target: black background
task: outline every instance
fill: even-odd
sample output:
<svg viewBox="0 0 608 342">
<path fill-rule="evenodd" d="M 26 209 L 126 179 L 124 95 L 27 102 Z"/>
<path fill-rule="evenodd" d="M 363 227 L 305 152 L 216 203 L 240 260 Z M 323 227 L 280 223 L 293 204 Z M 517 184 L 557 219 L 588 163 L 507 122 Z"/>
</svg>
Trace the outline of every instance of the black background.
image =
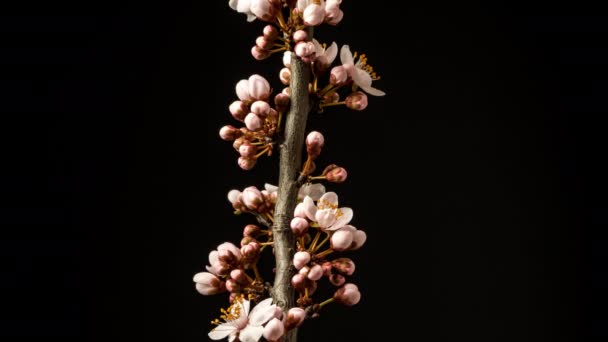
<svg viewBox="0 0 608 342">
<path fill-rule="evenodd" d="M 355 209 L 354 225 L 368 232 L 368 244 L 353 255 L 358 267 L 355 279 L 363 293 L 362 303 L 350 309 L 331 305 L 319 321 L 309 322 L 301 332 L 301 341 L 373 341 L 383 339 L 427 341 L 603 341 L 606 337 L 606 226 L 603 184 L 605 94 L 607 90 L 606 14 L 590 2 L 551 3 L 498 1 L 367 2 L 346 0 L 343 5 L 346 17 L 338 28 L 323 26 L 317 36 L 366 53 L 383 78 L 376 85 L 389 94 L 383 98 L 370 98 L 370 108 L 360 113 L 340 108 L 311 118 L 310 127 L 324 132 L 327 144 L 321 162 L 343 164 L 349 171 L 348 183 L 330 188 L 340 193 L 341 203 Z M 23 4 L 0 10 L 2 70 L 2 207 L 0 335 L 6 342 L 29 337 L 60 337 L 66 340 L 202 341 L 226 298 L 198 296 L 190 277 L 205 267 L 208 252 L 223 241 L 238 239 L 247 217 L 233 217 L 225 196 L 229 189 L 276 182 L 276 158 L 263 161 L 249 174 L 238 169 L 233 148 L 218 138 L 218 128 L 232 122 L 226 106 L 235 99 L 234 86 L 238 80 L 259 72 L 278 88 L 279 56 L 260 63 L 253 60 L 248 53 L 264 24 L 249 24 L 222 1 L 84 1 L 76 3 Z"/>
</svg>

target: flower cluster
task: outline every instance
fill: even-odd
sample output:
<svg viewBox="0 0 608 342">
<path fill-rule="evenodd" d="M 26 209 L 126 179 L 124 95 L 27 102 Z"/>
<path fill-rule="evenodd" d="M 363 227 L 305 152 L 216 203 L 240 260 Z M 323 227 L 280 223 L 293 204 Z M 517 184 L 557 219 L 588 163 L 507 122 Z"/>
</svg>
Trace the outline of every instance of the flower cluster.
<svg viewBox="0 0 608 342">
<path fill-rule="evenodd" d="M 220 131 L 220 137 L 224 140 L 233 142 L 233 146 L 240 155 L 238 165 L 245 170 L 249 170 L 254 167 L 259 157 L 272 154 L 275 139 L 281 118 L 289 103 L 289 98 L 283 94 L 278 94 L 275 98 L 275 108 L 270 107 L 269 100 L 271 93 L 271 87 L 267 80 L 259 75 L 253 75 L 247 79 L 243 79 L 236 84 L 236 93 L 239 99 L 230 104 L 229 111 L 234 119 L 244 124 L 244 127 L 239 128 L 229 125 L 222 127 Z"/>
</svg>

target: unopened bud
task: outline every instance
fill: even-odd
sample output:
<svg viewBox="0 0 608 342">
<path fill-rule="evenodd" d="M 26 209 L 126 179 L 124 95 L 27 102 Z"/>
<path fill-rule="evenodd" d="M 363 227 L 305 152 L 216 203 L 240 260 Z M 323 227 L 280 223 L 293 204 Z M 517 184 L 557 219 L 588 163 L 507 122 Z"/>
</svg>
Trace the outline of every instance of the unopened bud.
<svg viewBox="0 0 608 342">
<path fill-rule="evenodd" d="M 270 50 L 273 46 L 273 41 L 269 40 L 264 36 L 258 36 L 256 40 L 256 46 L 257 46 L 261 49 L 266 51 Z"/>
<path fill-rule="evenodd" d="M 361 299 L 361 295 L 359 291 L 357 286 L 351 283 L 348 283 L 336 291 L 333 297 L 335 301 L 344 305 L 348 306 L 352 306 L 358 303 Z"/>
<path fill-rule="evenodd" d="M 245 118 L 245 123 L 248 129 L 252 131 L 257 131 L 261 129 L 264 123 L 263 119 L 259 116 L 253 113 L 249 113 Z"/>
<path fill-rule="evenodd" d="M 306 280 L 306 276 L 303 275 L 298 273 L 293 276 L 291 280 L 291 283 L 294 288 L 299 291 L 303 291 L 305 287 Z"/>
<path fill-rule="evenodd" d="M 196 273 L 192 280 L 196 283 L 195 287 L 198 292 L 204 295 L 212 295 L 220 293 L 225 291 L 226 289 L 223 282 L 216 276 L 210 273 L 206 272 Z"/>
<path fill-rule="evenodd" d="M 252 224 L 248 224 L 248 225 L 244 227 L 243 234 L 244 237 L 252 237 L 260 233 L 260 229 L 261 230 L 259 226 Z"/>
<path fill-rule="evenodd" d="M 307 252 L 303 251 L 302 251 L 295 253 L 295 254 L 293 258 L 293 263 L 296 269 L 300 269 L 306 265 L 311 259 L 311 255 Z"/>
<path fill-rule="evenodd" d="M 230 292 L 232 293 L 240 291 L 241 287 L 237 282 L 237 281 L 233 279 L 230 279 L 226 280 L 226 289 Z"/>
<path fill-rule="evenodd" d="M 343 230 L 337 230 L 332 236 L 330 240 L 331 242 L 331 248 L 337 251 L 343 251 L 349 249 L 353 241 L 353 233 L 349 231 Z"/>
<path fill-rule="evenodd" d="M 293 232 L 296 236 L 300 236 L 304 234 L 305 234 L 309 227 L 309 221 L 304 218 L 298 217 L 294 217 L 291 221 L 290 226 Z"/>
<path fill-rule="evenodd" d="M 265 101 L 255 101 L 251 106 L 251 112 L 261 117 L 261 118 L 265 118 L 270 112 L 271 108 L 269 104 Z"/>
<path fill-rule="evenodd" d="M 322 266 L 317 264 L 311 267 L 307 275 L 307 278 L 311 280 L 316 281 L 320 279 L 323 275 L 323 270 Z"/>
<path fill-rule="evenodd" d="M 368 99 L 366 94 L 360 91 L 357 91 L 347 96 L 345 100 L 345 105 L 349 108 L 354 110 L 361 111 L 368 107 Z"/>
<path fill-rule="evenodd" d="M 294 31 L 293 38 L 296 44 L 297 43 L 304 41 L 305 41 L 308 39 L 308 35 L 306 31 L 302 30 L 299 30 L 295 32 Z"/>
<path fill-rule="evenodd" d="M 243 197 L 243 202 L 247 208 L 251 210 L 256 211 L 259 207 L 264 201 L 261 192 L 254 186 L 250 186 L 245 189 L 242 193 Z"/>
<path fill-rule="evenodd" d="M 239 152 L 242 157 L 251 158 L 255 156 L 257 151 L 257 147 L 249 143 L 243 143 L 239 148 Z"/>
<path fill-rule="evenodd" d="M 315 26 L 319 25 L 324 22 L 325 16 L 325 11 L 324 6 L 319 5 L 314 3 L 308 5 L 305 9 L 303 13 L 303 17 L 305 25 L 310 26 Z"/>
<path fill-rule="evenodd" d="M 266 39 L 270 41 L 273 41 L 277 39 L 279 34 L 278 30 L 272 25 L 266 25 L 263 30 L 263 34 Z"/>
<path fill-rule="evenodd" d="M 252 47 L 251 51 L 251 55 L 257 60 L 263 60 L 269 57 L 270 55 L 270 51 L 263 49 L 257 45 L 256 45 Z"/>
<path fill-rule="evenodd" d="M 256 260 L 259 255 L 260 250 L 261 246 L 258 242 L 252 242 L 242 247 L 241 248 L 241 252 L 246 261 L 251 263 L 252 262 Z"/>
<path fill-rule="evenodd" d="M 238 164 L 240 168 L 247 171 L 252 169 L 255 165 L 257 160 L 252 158 L 240 157 L 238 159 Z"/>
<path fill-rule="evenodd" d="M 277 341 L 283 336 L 285 332 L 285 328 L 282 321 L 276 318 L 273 318 L 268 322 L 264 328 L 263 333 L 263 337 L 268 341 Z"/>
<path fill-rule="evenodd" d="M 359 247 L 363 246 L 366 241 L 367 237 L 365 232 L 361 230 L 356 230 L 358 231 L 353 232 L 353 242 L 350 248 L 351 250 L 355 250 L 361 248 Z"/>
<path fill-rule="evenodd" d="M 336 259 L 331 262 L 332 267 L 336 269 L 338 271 L 347 276 L 351 276 L 354 273 L 355 269 L 355 264 L 351 259 L 347 258 L 338 258 L 340 259 Z"/>
<path fill-rule="evenodd" d="M 303 323 L 306 317 L 306 313 L 304 309 L 298 307 L 294 307 L 294 308 L 289 309 L 285 321 L 285 328 L 288 330 L 298 327 Z"/>
<path fill-rule="evenodd" d="M 319 156 L 324 145 L 324 138 L 322 134 L 316 131 L 311 131 L 308 135 L 306 139 L 306 144 L 307 152 L 311 159 L 315 159 Z"/>
<path fill-rule="evenodd" d="M 235 101 L 229 106 L 229 110 L 231 114 L 235 119 L 239 121 L 243 121 L 245 117 L 248 113 L 249 112 L 247 106 L 244 102 L 240 101 Z"/>
<path fill-rule="evenodd" d="M 290 83 L 291 73 L 290 69 L 286 68 L 284 68 L 280 70 L 279 77 L 281 81 L 284 85 L 289 85 Z"/>
<path fill-rule="evenodd" d="M 329 276 L 329 280 L 334 286 L 338 287 L 344 284 L 346 280 L 345 277 L 339 274 L 332 274 Z"/>
<path fill-rule="evenodd" d="M 344 182 L 347 178 L 347 172 L 344 168 L 340 167 L 337 167 L 326 173 L 325 177 L 326 177 L 327 181 L 334 183 L 340 183 Z"/>
<path fill-rule="evenodd" d="M 348 74 L 344 66 L 335 66 L 330 72 L 330 84 L 335 86 L 337 85 L 341 85 L 346 82 L 348 78 Z"/>
<path fill-rule="evenodd" d="M 242 134 L 240 130 L 230 125 L 229 125 L 222 127 L 220 130 L 220 136 L 223 140 L 228 141 L 232 141 L 240 137 Z"/>
<path fill-rule="evenodd" d="M 290 97 L 284 93 L 280 93 L 275 96 L 274 102 L 275 100 L 275 106 L 277 111 L 282 112 L 286 112 L 290 102 Z"/>
<path fill-rule="evenodd" d="M 238 284 L 243 285 L 249 284 L 249 280 L 244 270 L 240 269 L 235 269 L 230 272 L 230 277 L 235 280 Z"/>
</svg>

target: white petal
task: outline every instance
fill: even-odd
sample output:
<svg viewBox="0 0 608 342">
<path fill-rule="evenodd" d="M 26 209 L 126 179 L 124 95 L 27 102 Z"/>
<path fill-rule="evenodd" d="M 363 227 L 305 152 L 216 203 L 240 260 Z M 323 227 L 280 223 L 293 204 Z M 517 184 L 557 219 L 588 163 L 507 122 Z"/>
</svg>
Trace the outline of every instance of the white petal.
<svg viewBox="0 0 608 342">
<path fill-rule="evenodd" d="M 240 331 L 239 336 L 239 340 L 242 342 L 258 342 L 262 336 L 264 329 L 262 326 L 257 326 L 247 325 L 244 329 Z"/>
<path fill-rule="evenodd" d="M 315 48 L 315 52 L 317 56 L 319 56 L 324 53 L 324 48 L 322 46 L 314 37 L 312 41 Z"/>
<path fill-rule="evenodd" d="M 212 266 L 218 262 L 219 258 L 219 254 L 217 250 L 213 250 L 209 255 L 209 264 Z"/>
<path fill-rule="evenodd" d="M 256 16 L 255 15 L 251 13 L 247 13 L 247 21 L 250 22 L 254 21 L 256 18 Z"/>
<path fill-rule="evenodd" d="M 319 200 L 319 209 L 323 208 L 327 208 L 329 206 L 333 206 L 337 207 L 338 205 L 338 197 L 336 193 L 334 192 L 326 192 Z"/>
<path fill-rule="evenodd" d="M 317 210 L 317 208 L 314 203 L 314 202 L 311 197 L 307 196 L 306 196 L 303 201 L 304 209 L 305 212 L 307 217 L 312 221 L 314 221 Z"/>
<path fill-rule="evenodd" d="M 309 2 L 308 0 L 298 0 L 297 3 L 297 8 L 302 12 L 304 11 L 307 6 L 308 6 Z"/>
<path fill-rule="evenodd" d="M 260 326 L 265 323 L 273 317 L 275 313 L 276 309 L 276 305 L 272 303 L 272 298 L 267 298 L 259 303 L 254 307 L 249 315 L 249 325 L 256 326 Z"/>
<path fill-rule="evenodd" d="M 335 223 L 332 225 L 331 229 L 327 229 L 330 230 L 336 230 L 344 226 L 350 222 L 352 220 L 353 216 L 353 210 L 350 208 L 345 208 L 347 207 L 343 208 L 340 208 L 342 215 L 336 219 Z"/>
<path fill-rule="evenodd" d="M 329 64 L 331 65 L 335 59 L 337 55 L 338 51 L 337 45 L 334 41 L 330 46 L 330 47 L 326 49 L 325 53 L 325 57 L 326 57 Z"/>
<path fill-rule="evenodd" d="M 315 184 L 311 184 L 309 188 L 309 192 L 308 196 L 310 196 L 313 200 L 318 201 L 326 191 L 325 187 L 323 184 L 317 183 Z"/>
<path fill-rule="evenodd" d="M 273 193 L 278 191 L 278 186 L 273 185 L 268 183 L 265 183 L 265 190 L 269 192 L 269 193 Z"/>
<path fill-rule="evenodd" d="M 367 93 L 374 96 L 384 96 L 385 94 L 386 93 L 378 89 L 374 88 L 370 86 L 369 87 L 365 87 L 361 86 L 361 89 Z"/>
<path fill-rule="evenodd" d="M 208 336 L 213 340 L 220 340 L 224 338 L 225 338 L 232 333 L 237 331 L 237 328 L 233 325 L 229 323 L 223 323 L 225 324 L 221 324 L 209 332 Z"/>
<path fill-rule="evenodd" d="M 231 342 L 235 341 L 237 337 L 237 335 L 238 334 L 234 333 L 232 334 L 228 337 L 228 341 Z"/>
<path fill-rule="evenodd" d="M 354 59 L 348 45 L 344 45 L 341 49 L 340 54 L 340 58 L 343 65 L 354 65 Z"/>
<path fill-rule="evenodd" d="M 229 4 L 230 8 L 234 9 L 232 10 L 237 10 L 237 5 L 239 1 L 240 0 L 229 0 Z"/>
<path fill-rule="evenodd" d="M 355 72 L 352 76 L 353 80 L 359 87 L 363 88 L 367 87 L 371 87 L 372 81 L 372 79 L 368 72 L 364 70 L 357 68 L 356 68 Z"/>
<path fill-rule="evenodd" d="M 249 315 L 250 309 L 250 301 L 248 300 L 243 300 L 242 305 L 244 312 L 244 316 L 243 314 L 239 317 L 247 317 Z"/>
<path fill-rule="evenodd" d="M 332 226 L 336 220 L 335 210 L 333 209 L 325 209 L 321 210 L 317 210 L 315 217 L 315 221 L 317 221 L 320 227 L 324 229 Z"/>
<path fill-rule="evenodd" d="M 251 0 L 239 0 L 237 6 L 237 11 L 241 13 L 249 13 L 250 11 L 251 4 Z"/>
<path fill-rule="evenodd" d="M 345 225 L 340 228 L 342 230 L 347 230 L 353 232 L 357 231 L 357 228 L 351 225 Z"/>
</svg>

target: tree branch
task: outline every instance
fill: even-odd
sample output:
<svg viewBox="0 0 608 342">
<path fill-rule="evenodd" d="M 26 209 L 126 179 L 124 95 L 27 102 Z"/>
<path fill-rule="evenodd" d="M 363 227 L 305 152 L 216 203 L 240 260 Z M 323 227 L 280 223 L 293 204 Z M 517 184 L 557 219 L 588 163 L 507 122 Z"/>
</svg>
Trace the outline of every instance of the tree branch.
<svg viewBox="0 0 608 342">
<path fill-rule="evenodd" d="M 307 120 L 310 109 L 310 99 L 308 87 L 310 79 L 310 67 L 292 54 L 291 63 L 291 106 L 285 122 L 285 139 L 280 148 L 280 158 L 279 189 L 277 203 L 275 209 L 273 233 L 276 263 L 276 269 L 275 280 L 272 294 L 275 302 L 285 310 L 294 306 L 294 290 L 291 284 L 291 278 L 294 272 L 292 261 L 296 246 L 295 237 L 290 228 L 290 224 L 297 201 L 297 196 L 299 188 L 298 180 L 298 172 L 302 165 L 302 154 Z M 285 335 L 285 342 L 295 342 L 297 338 L 297 329 L 293 329 Z"/>
</svg>

